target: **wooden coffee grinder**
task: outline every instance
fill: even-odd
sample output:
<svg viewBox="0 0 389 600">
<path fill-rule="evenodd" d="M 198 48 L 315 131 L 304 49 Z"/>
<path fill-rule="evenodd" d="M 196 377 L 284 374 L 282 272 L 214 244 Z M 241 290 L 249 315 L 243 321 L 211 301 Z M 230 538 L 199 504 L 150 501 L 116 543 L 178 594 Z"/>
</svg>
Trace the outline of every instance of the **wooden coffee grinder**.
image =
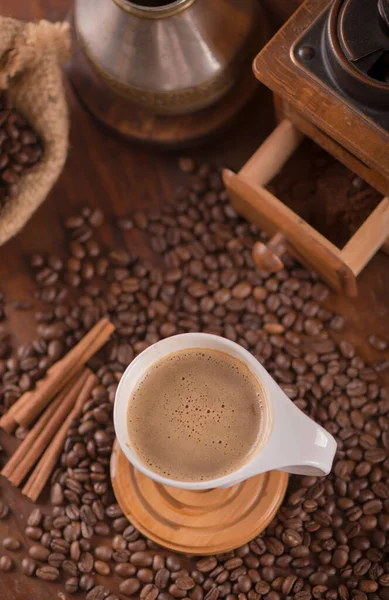
<svg viewBox="0 0 389 600">
<path fill-rule="evenodd" d="M 237 174 L 228 170 L 224 171 L 224 181 L 233 204 L 238 211 L 273 236 L 267 246 L 258 241 L 254 248 L 254 258 L 260 267 L 269 271 L 282 269 L 282 254 L 286 248 L 303 263 L 317 271 L 330 286 L 351 296 L 357 295 L 357 276 L 377 251 L 388 244 L 389 232 L 389 0 L 307 0 L 257 56 L 254 62 L 254 74 L 273 91 L 279 125 Z M 384 195 L 383 199 L 342 249 L 338 248 L 274 196 L 265 187 L 280 170 L 302 141 L 305 134 Z"/>
</svg>

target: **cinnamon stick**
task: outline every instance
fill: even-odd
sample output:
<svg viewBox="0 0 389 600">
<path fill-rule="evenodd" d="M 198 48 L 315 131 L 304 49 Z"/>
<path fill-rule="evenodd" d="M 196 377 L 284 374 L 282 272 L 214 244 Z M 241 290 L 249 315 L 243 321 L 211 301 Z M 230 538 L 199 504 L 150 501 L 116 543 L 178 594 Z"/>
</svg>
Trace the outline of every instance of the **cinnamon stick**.
<svg viewBox="0 0 389 600">
<path fill-rule="evenodd" d="M 1 417 L 0 422 L 0 427 L 5 431 L 8 433 L 12 433 L 16 428 L 17 426 L 17 422 L 13 419 L 12 414 L 9 414 L 10 411 L 12 407 Z"/>
<path fill-rule="evenodd" d="M 62 451 L 66 438 L 69 425 L 71 421 L 78 418 L 81 413 L 83 405 L 89 398 L 91 391 L 98 381 L 97 377 L 91 372 L 86 380 L 80 392 L 74 407 L 48 447 L 28 480 L 22 490 L 23 493 L 35 502 L 38 498 L 51 474 Z"/>
<path fill-rule="evenodd" d="M 21 404 L 20 408 L 13 418 L 22 426 L 27 427 L 31 422 L 47 404 L 53 396 L 106 342 L 114 329 L 114 326 L 106 319 L 101 319 L 92 329 L 63 359 L 59 361 L 51 368 L 52 372 L 42 382 L 41 388 L 34 397 L 34 401 Z"/>
<path fill-rule="evenodd" d="M 17 424 L 27 427 L 47 405 L 50 401 L 106 342 L 115 328 L 109 320 L 103 318 L 81 339 L 79 343 L 60 360 L 51 367 L 44 378 L 38 382 L 35 389 L 24 394 L 19 399 L 0 420 L 0 427 L 6 427 L 9 432 L 13 430 Z"/>
<path fill-rule="evenodd" d="M 61 393 L 57 396 L 37 422 L 3 468 L 0 474 L 8 479 L 18 462 L 24 458 L 26 453 L 27 448 L 31 447 L 40 434 L 50 421 L 63 399 L 63 394 L 67 392 L 73 383 L 72 379 Z"/>
<path fill-rule="evenodd" d="M 72 409 L 81 390 L 91 372 L 89 369 L 85 369 L 80 376 L 72 379 L 45 412 L 23 442 L 16 453 L 12 457 L 2 472 L 14 486 L 18 486 L 40 457 L 57 432 Z M 50 418 L 46 417 L 50 413 Z M 34 434 L 34 440 L 32 434 Z"/>
</svg>

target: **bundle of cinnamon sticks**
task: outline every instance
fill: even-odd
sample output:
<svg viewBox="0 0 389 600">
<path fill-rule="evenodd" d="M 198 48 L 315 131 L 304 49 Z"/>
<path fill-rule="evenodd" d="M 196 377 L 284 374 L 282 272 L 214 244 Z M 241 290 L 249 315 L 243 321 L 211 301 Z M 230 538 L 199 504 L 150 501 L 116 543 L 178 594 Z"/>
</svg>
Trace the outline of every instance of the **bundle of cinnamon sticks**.
<svg viewBox="0 0 389 600">
<path fill-rule="evenodd" d="M 83 405 L 89 398 L 91 391 L 98 381 L 95 375 L 84 364 L 105 344 L 115 328 L 107 319 L 102 319 L 81 339 L 78 344 L 48 370 L 46 376 L 38 382 L 34 390 L 27 392 L 21 396 L 0 420 L 0 427 L 11 433 L 18 424 L 27 427 L 40 415 L 26 437 L 1 472 L 14 486 L 19 486 L 32 469 L 31 474 L 21 491 L 35 502 L 38 498 L 52 471 L 62 451 L 70 422 L 81 414 Z"/>
</svg>

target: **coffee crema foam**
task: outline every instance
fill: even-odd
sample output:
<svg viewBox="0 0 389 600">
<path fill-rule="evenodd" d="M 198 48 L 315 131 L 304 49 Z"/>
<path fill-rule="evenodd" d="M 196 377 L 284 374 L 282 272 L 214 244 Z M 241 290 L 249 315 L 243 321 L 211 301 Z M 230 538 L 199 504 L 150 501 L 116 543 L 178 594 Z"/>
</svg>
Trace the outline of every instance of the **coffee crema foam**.
<svg viewBox="0 0 389 600">
<path fill-rule="evenodd" d="M 167 478 L 183 481 L 201 481 L 213 479 L 229 474 L 245 464 L 260 441 L 264 417 L 261 390 L 257 380 L 244 363 L 222 352 L 208 349 L 190 349 L 171 354 L 155 363 L 140 380 L 129 398 L 127 418 L 129 436 L 134 451 L 143 463 L 156 473 Z"/>
</svg>

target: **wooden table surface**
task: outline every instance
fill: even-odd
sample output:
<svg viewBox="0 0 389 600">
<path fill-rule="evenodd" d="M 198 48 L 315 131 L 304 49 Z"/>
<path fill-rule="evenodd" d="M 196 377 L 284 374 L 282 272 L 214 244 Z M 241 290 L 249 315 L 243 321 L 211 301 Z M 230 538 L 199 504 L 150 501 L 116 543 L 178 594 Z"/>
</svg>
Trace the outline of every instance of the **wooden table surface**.
<svg viewBox="0 0 389 600">
<path fill-rule="evenodd" d="M 78 103 L 70 88 L 68 94 L 71 117 L 71 132 L 69 156 L 63 174 L 47 200 L 20 234 L 0 249 L 0 286 L 8 301 L 30 299 L 33 285 L 26 258 L 30 253 L 48 251 L 61 252 L 64 240 L 60 220 L 76 211 L 82 206 L 102 207 L 107 217 L 108 225 L 102 228 L 101 238 L 111 244 L 123 244 L 123 238 L 120 232 L 111 227 L 114 215 L 125 216 L 139 208 L 156 207 L 171 200 L 173 190 L 182 177 L 177 168 L 177 154 L 173 152 L 165 153 L 126 143 L 97 125 Z M 330 299 L 331 306 L 347 316 L 346 337 L 356 343 L 365 359 L 374 360 L 381 357 L 367 345 L 366 338 L 369 332 L 384 333 L 388 325 L 389 257 L 379 253 L 371 262 L 360 277 L 360 296 L 352 301 L 336 296 Z M 262 89 L 256 99 L 245 109 L 244 114 L 230 130 L 193 151 L 191 155 L 200 160 L 208 160 L 235 169 L 240 167 L 270 131 L 272 127 L 270 94 Z M 0 600 L 47 600 L 55 598 L 64 600 L 70 597 L 61 586 L 26 578 L 18 571 L 0 576 Z M 35 0 L 31 3 L 20 0 L 3 0 L 1 10 L 3 15 L 26 19 L 46 18 L 50 20 L 65 18 L 70 4 L 68 0 Z M 7 499 L 13 510 L 13 517 L 0 522 L 0 539 L 9 533 L 22 535 L 31 504 L 1 478 L 0 484 L 2 497 Z M 15 343 L 22 343 L 35 337 L 35 322 L 31 312 L 14 312 L 8 310 L 9 324 Z M 292 8 L 298 4 L 298 0 L 267 0 L 274 13 L 275 21 L 285 18 Z M 2 434 L 0 441 L 7 447 L 9 440 Z M 129 245 L 131 238 L 126 236 Z"/>
</svg>

